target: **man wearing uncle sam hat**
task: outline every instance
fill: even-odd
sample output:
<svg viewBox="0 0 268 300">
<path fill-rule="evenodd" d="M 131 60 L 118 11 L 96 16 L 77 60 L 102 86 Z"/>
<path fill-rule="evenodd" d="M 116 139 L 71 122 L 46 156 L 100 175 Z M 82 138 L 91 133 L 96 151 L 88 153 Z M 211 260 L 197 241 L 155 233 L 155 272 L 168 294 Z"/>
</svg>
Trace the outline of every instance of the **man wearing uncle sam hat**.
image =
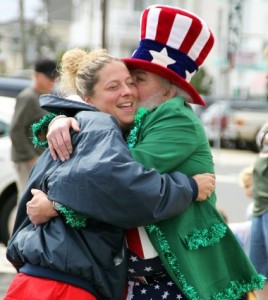
<svg viewBox="0 0 268 300">
<path fill-rule="evenodd" d="M 139 68 L 156 74 L 163 77 L 187 92 L 192 98 L 192 102 L 198 104 L 205 105 L 204 101 L 189 82 L 191 78 L 202 64 L 212 48 L 214 42 L 214 38 L 212 33 L 204 21 L 194 14 L 184 10 L 166 6 L 153 6 L 145 10 L 142 15 L 141 22 L 141 38 L 139 47 L 130 58 L 124 60 L 130 68 Z"/>
<path fill-rule="evenodd" d="M 155 168 L 162 173 L 179 171 L 190 176 L 200 173 L 214 173 L 213 161 L 209 145 L 202 125 L 190 106 L 187 102 L 206 105 L 189 81 L 204 61 L 213 46 L 214 36 L 204 21 L 192 13 L 179 8 L 160 5 L 153 5 L 144 10 L 141 17 L 140 43 L 132 57 L 123 59 L 132 73 L 138 89 L 141 103 L 135 119 L 134 127 L 127 138 L 134 159 L 143 164 L 148 168 Z M 265 278 L 257 273 L 227 225 L 215 208 L 216 196 L 214 191 L 206 202 L 192 202 L 187 210 L 176 217 L 156 224 L 127 230 L 126 238 L 129 250 L 128 283 L 127 299 L 175 299 L 208 300 L 241 299 L 250 290 L 263 288 Z"/>
</svg>

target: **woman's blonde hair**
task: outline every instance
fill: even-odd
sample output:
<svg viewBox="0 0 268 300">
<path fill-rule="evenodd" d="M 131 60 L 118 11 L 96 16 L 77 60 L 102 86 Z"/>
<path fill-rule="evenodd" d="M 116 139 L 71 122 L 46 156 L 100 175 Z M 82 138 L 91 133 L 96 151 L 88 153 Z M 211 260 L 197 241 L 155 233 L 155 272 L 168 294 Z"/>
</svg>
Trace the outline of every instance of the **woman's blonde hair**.
<svg viewBox="0 0 268 300">
<path fill-rule="evenodd" d="M 99 80 L 98 73 L 105 65 L 113 61 L 118 61 L 120 60 L 110 55 L 105 49 L 101 49 L 95 50 L 89 52 L 82 49 L 77 48 L 67 51 L 62 57 L 60 73 L 61 73 L 61 78 L 59 86 L 60 92 L 66 96 L 73 94 L 76 94 L 83 98 L 85 96 L 92 96 L 94 93 L 94 87 Z"/>
</svg>

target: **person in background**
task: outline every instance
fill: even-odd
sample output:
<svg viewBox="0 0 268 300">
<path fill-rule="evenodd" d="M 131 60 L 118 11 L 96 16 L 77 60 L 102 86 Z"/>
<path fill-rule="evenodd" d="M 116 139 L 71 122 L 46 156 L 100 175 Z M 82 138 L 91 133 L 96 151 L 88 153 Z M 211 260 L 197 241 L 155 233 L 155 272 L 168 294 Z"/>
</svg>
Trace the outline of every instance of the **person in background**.
<svg viewBox="0 0 268 300">
<path fill-rule="evenodd" d="M 148 169 L 133 160 L 123 137 L 131 125 L 135 116 L 138 94 L 132 78 L 126 66 L 122 61 L 111 56 L 103 49 L 87 52 L 81 49 L 66 51 L 62 59 L 61 82 L 62 92 L 68 99 L 53 94 L 43 95 L 39 98 L 45 107 L 73 114 L 79 122 L 82 131 L 74 135 L 72 140 L 76 149 L 70 160 L 63 163 L 59 160 L 54 161 L 47 150 L 43 153 L 34 166 L 19 205 L 14 231 L 7 248 L 7 257 L 19 272 L 12 281 L 4 300 L 49 300 L 54 299 L 69 300 L 122 300 L 125 286 L 127 256 L 123 230 L 129 227 L 153 223 L 173 216 L 188 208 L 189 204 L 197 199 L 205 201 L 214 189 L 215 180 L 212 174 L 195 175 L 194 179 L 177 172 L 169 175 L 161 175 L 154 169 Z M 50 207 L 57 205 L 75 210 L 88 217 L 79 221 L 60 209 L 60 217 L 56 212 L 54 218 L 39 226 L 34 226 L 26 213 L 32 189 L 40 189 L 51 198 Z"/>
<path fill-rule="evenodd" d="M 212 48 L 213 42 L 213 35 L 203 20 L 190 12 L 178 8 L 161 5 L 153 5 L 143 11 L 141 19 L 141 42 L 131 58 L 123 59 L 131 71 L 139 93 L 140 107 L 134 121 L 134 125 L 128 136 L 128 145 L 134 158 L 148 168 L 154 168 L 162 172 L 178 170 L 188 175 L 205 172 L 214 173 L 214 167 L 210 148 L 202 124 L 188 103 L 190 101 L 204 106 L 202 98 L 187 80 L 196 72 Z M 210 299 L 239 299 L 248 291 L 257 286 L 262 287 L 264 279 L 257 274 L 235 237 L 215 208 L 216 195 L 214 191 L 209 199 L 200 205 L 191 204 L 188 209 L 176 217 L 148 226 L 130 229 L 125 232 L 128 246 L 128 286 L 126 299 Z M 69 128 L 53 137 L 48 134 L 50 149 L 56 151 L 68 138 Z M 66 150 L 58 154 L 62 160 L 68 159 L 70 154 L 67 147 L 67 156 L 63 156 Z M 73 122 L 62 118 L 54 121 L 50 129 L 59 122 Z M 36 198 L 32 198 L 33 204 Z"/>
<path fill-rule="evenodd" d="M 246 254 L 249 256 L 250 239 L 251 233 L 251 227 L 252 205 L 252 188 L 253 190 L 252 183 L 252 178 L 253 168 L 252 166 L 248 166 L 241 170 L 239 174 L 239 185 L 242 187 L 245 194 L 249 199 L 250 200 L 250 204 L 249 204 L 246 212 L 246 216 L 247 220 L 242 222 L 231 222 L 228 224 L 241 244 Z"/>
<path fill-rule="evenodd" d="M 255 161 L 253 168 L 253 201 L 252 224 L 251 230 L 250 251 L 250 258 L 257 271 L 265 276 L 266 276 L 266 282 L 263 290 L 255 290 L 257 300 L 267 300 L 268 294 L 268 123 L 265 123 L 257 135 L 257 143 L 260 150 L 258 156 Z"/>
<path fill-rule="evenodd" d="M 248 166 L 241 170 L 241 171 L 239 174 L 239 185 L 243 188 L 245 196 L 250 200 L 250 204 L 249 202 L 246 212 L 246 219 L 249 220 L 251 219 L 253 207 L 253 182 L 253 177 L 252 179 L 253 173 L 253 166 Z"/>
<path fill-rule="evenodd" d="M 250 220 L 242 222 L 233 223 L 231 222 L 230 224 L 227 214 L 222 209 L 218 209 L 218 210 L 224 219 L 235 235 L 244 250 L 248 257 L 249 255 L 250 236 L 251 226 L 251 222 Z M 254 293 L 255 292 L 250 291 L 240 300 L 254 300 L 256 299 Z"/>
<path fill-rule="evenodd" d="M 248 167 L 243 168 L 239 174 L 239 184 L 243 189 L 246 196 L 250 199 L 252 198 L 252 180 L 253 166 L 246 166 Z"/>
<path fill-rule="evenodd" d="M 18 181 L 19 195 L 21 195 L 26 185 L 32 167 L 39 156 L 42 152 L 42 148 L 37 148 L 33 146 L 31 128 L 32 124 L 38 120 L 48 112 L 40 107 L 39 100 L 39 96 L 50 92 L 53 90 L 58 74 L 56 67 L 56 61 L 48 59 L 37 60 L 34 66 L 32 85 L 21 91 L 17 97 L 16 105 L 9 132 L 12 143 L 11 154 L 11 158 L 15 165 L 15 167 L 18 177 Z"/>
<path fill-rule="evenodd" d="M 243 168 L 239 174 L 239 184 L 243 189 L 244 193 L 250 201 L 246 213 L 246 221 L 238 222 L 229 222 L 228 216 L 225 213 L 225 212 L 219 209 L 221 214 L 224 218 L 233 232 L 240 243 L 246 254 L 249 256 L 250 246 L 251 229 L 251 225 L 252 221 L 251 221 L 253 205 L 252 199 L 253 195 L 252 193 L 253 189 L 253 178 L 252 180 L 253 172 L 253 166 L 248 166 Z M 250 300 L 256 300 L 254 292 L 250 291 L 247 295 L 245 299 Z"/>
</svg>

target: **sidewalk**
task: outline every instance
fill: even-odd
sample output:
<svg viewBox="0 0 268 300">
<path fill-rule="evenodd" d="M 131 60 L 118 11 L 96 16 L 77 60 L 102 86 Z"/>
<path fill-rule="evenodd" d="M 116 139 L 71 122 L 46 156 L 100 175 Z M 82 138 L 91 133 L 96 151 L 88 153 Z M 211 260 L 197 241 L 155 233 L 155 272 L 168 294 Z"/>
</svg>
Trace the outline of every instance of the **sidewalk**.
<svg viewBox="0 0 268 300">
<path fill-rule="evenodd" d="M 16 273 L 15 269 L 14 268 L 7 260 L 5 255 L 6 251 L 6 247 L 5 249 L 4 245 L 0 244 L 0 300 L 4 298 L 3 297 L 11 281 Z"/>
</svg>

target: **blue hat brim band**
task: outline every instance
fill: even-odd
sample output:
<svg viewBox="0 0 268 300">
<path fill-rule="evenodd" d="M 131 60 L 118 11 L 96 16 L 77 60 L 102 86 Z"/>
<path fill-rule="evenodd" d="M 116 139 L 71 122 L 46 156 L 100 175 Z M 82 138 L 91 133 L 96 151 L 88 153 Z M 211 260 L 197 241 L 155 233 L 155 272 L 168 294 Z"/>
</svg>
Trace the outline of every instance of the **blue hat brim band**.
<svg viewBox="0 0 268 300">
<path fill-rule="evenodd" d="M 137 59 L 141 59 L 153 63 L 158 60 L 158 64 L 162 65 L 176 73 L 180 76 L 185 79 L 188 77 L 186 75 L 187 73 L 191 74 L 197 71 L 198 67 L 194 61 L 188 56 L 184 53 L 176 49 L 170 47 L 159 42 L 147 39 L 143 39 L 145 40 L 141 40 L 138 48 L 131 57 Z M 168 61 L 171 64 L 167 64 Z"/>
</svg>

